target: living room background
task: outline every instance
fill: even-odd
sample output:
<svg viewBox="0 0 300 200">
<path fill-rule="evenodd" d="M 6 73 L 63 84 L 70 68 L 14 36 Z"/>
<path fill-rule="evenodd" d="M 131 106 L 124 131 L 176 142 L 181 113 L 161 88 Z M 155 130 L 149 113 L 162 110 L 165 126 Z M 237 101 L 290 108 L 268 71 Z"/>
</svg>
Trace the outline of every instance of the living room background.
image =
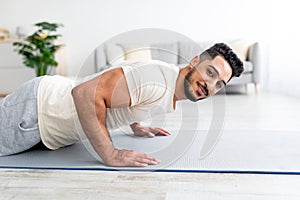
<svg viewBox="0 0 300 200">
<path fill-rule="evenodd" d="M 263 79 L 262 88 L 281 93 L 300 96 L 300 88 L 295 86 L 300 85 L 300 81 L 297 76 L 300 72 L 300 62 L 297 58 L 297 45 L 299 41 L 298 37 L 300 33 L 299 29 L 295 24 L 300 15 L 297 11 L 297 2 L 292 0 L 284 1 L 265 1 L 253 0 L 249 1 L 227 0 L 204 1 L 194 0 L 189 1 L 175 0 L 154 0 L 150 1 L 132 0 L 128 1 L 116 0 L 109 1 L 99 0 L 56 0 L 48 1 L 28 0 L 24 1 L 18 0 L 1 0 L 0 14 L 1 21 L 0 26 L 7 29 L 14 34 L 17 26 L 25 27 L 30 34 L 33 23 L 43 21 L 58 22 L 64 24 L 64 28 L 60 30 L 67 48 L 67 71 L 69 76 L 74 76 L 87 57 L 97 46 L 113 36 L 128 31 L 141 28 L 158 28 L 167 29 L 181 33 L 196 41 L 210 40 L 217 41 L 237 39 L 243 38 L 252 41 L 258 41 L 266 50 L 264 56 L 270 58 L 265 61 L 266 68 Z"/>
</svg>

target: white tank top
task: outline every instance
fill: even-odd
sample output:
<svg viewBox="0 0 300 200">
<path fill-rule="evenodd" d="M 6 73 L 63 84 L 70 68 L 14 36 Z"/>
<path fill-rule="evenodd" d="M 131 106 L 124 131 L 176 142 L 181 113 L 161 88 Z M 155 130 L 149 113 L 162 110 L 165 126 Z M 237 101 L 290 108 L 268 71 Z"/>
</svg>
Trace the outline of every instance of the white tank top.
<svg viewBox="0 0 300 200">
<path fill-rule="evenodd" d="M 127 82 L 131 100 L 131 105 L 127 107 L 117 108 L 107 108 L 106 123 L 108 130 L 111 130 L 125 126 L 148 119 L 152 116 L 158 114 L 174 112 L 173 103 L 176 81 L 179 73 L 179 69 L 173 65 L 159 61 L 153 60 L 145 63 L 138 62 L 132 63 L 122 67 Z M 43 77 L 39 85 L 38 92 L 38 118 L 39 126 L 42 142 L 49 148 L 54 150 L 62 147 L 67 146 L 79 141 L 78 131 L 75 125 L 75 121 L 79 121 L 76 111 L 71 93 L 72 88 L 75 86 L 75 81 L 65 77 L 54 75 L 56 76 L 47 76 Z"/>
</svg>

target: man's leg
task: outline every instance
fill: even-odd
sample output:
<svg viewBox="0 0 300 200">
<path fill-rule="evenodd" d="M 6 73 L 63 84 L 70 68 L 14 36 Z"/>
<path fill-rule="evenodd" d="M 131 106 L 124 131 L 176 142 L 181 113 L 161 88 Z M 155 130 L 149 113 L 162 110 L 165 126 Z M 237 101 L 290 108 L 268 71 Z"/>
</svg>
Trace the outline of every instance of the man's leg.
<svg viewBox="0 0 300 200">
<path fill-rule="evenodd" d="M 20 87 L 13 93 L 7 96 L 0 101 L 0 156 L 9 155 L 22 152 L 29 149 L 37 144 L 41 141 L 38 124 L 37 103 L 37 93 L 38 87 L 41 77 L 37 77 L 25 83 Z"/>
</svg>

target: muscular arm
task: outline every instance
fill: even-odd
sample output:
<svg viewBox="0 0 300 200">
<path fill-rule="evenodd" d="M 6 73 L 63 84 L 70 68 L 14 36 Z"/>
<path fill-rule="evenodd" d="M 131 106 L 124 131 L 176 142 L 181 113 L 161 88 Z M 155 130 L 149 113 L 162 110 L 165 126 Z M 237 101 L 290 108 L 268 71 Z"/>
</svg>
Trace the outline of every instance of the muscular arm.
<svg viewBox="0 0 300 200">
<path fill-rule="evenodd" d="M 106 108 L 113 108 L 126 106 L 130 106 L 130 97 L 126 81 L 123 72 L 121 68 L 117 68 L 104 73 L 100 76 L 77 86 L 72 90 L 72 94 L 80 122 L 84 132 L 95 150 L 107 165 L 114 166 L 146 166 L 149 164 L 156 164 L 158 163 L 156 159 L 140 152 L 125 150 L 118 150 L 114 147 L 106 126 Z"/>
</svg>

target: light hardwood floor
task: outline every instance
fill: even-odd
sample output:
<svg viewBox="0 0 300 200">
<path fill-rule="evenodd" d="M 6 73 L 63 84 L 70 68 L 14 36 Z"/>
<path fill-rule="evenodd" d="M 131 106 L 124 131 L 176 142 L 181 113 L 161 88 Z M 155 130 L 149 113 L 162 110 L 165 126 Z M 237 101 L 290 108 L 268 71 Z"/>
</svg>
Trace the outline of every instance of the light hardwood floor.
<svg viewBox="0 0 300 200">
<path fill-rule="evenodd" d="M 0 169 L 0 199 L 28 199 L 32 200 L 37 199 L 109 199 L 165 199 L 169 200 L 178 199 L 220 199 L 225 200 L 234 199 L 281 200 L 285 199 L 292 200 L 300 200 L 300 176 L 292 175 L 237 174 L 207 173 L 172 173 L 158 172 L 144 173 L 122 172 L 98 171 L 71 171 L 49 170 L 26 170 Z M 299 98 L 289 97 L 278 94 L 261 93 L 257 97 L 255 94 L 243 95 L 226 95 L 226 105 L 225 120 L 223 128 L 227 130 L 275 130 L 300 131 L 300 103 Z M 199 113 L 204 115 L 209 111 L 208 107 L 209 101 L 199 104 Z M 200 121 L 200 130 L 209 127 L 209 120 L 204 117 Z M 177 125 L 171 120 L 167 126 Z"/>
<path fill-rule="evenodd" d="M 1 179 L 0 188 L 1 199 L 26 199 L 30 200 L 41 199 L 70 199 L 74 200 L 91 199 L 128 199 L 133 200 L 137 199 L 178 200 L 185 199 L 192 200 L 201 199 L 240 200 L 244 199 L 275 200 L 281 200 L 285 199 L 292 200 L 299 200 L 300 196 L 299 188 L 300 186 L 300 178 L 296 176 L 286 175 L 265 175 L 243 174 L 221 174 L 199 173 L 136 173 L 114 172 L 88 171 L 60 171 L 38 170 L 0 170 L 0 181 Z"/>
</svg>

